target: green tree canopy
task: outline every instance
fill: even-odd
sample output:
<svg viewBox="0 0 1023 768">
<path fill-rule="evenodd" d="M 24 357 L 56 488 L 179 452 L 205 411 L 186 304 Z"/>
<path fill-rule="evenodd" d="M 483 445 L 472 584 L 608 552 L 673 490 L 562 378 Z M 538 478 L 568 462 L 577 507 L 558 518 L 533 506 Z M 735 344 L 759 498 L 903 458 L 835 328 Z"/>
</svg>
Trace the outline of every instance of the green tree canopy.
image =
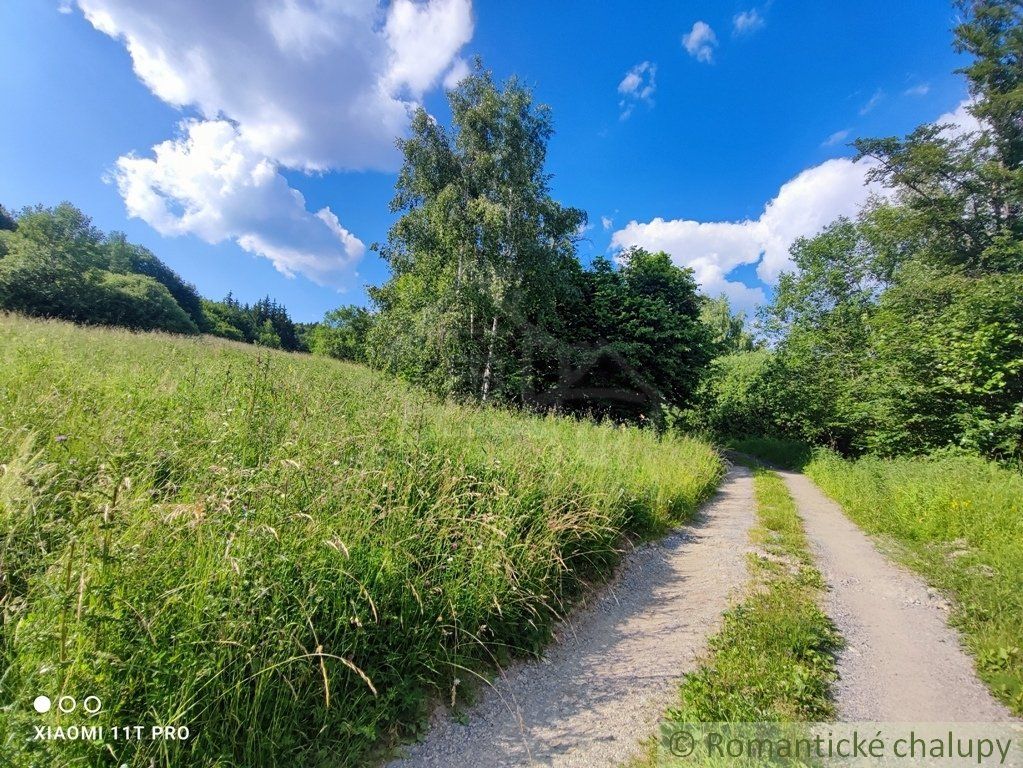
<svg viewBox="0 0 1023 768">
<path fill-rule="evenodd" d="M 54 208 L 37 207 L 24 209 L 17 217 L 15 229 L 3 233 L 4 254 L 0 262 L 0 307 L 26 314 L 65 319 L 80 323 L 118 325 L 140 330 L 162 330 L 180 333 L 197 333 L 203 318 L 197 294 L 170 269 L 145 248 L 128 243 L 121 233 L 106 237 L 84 213 L 69 203 L 62 203 Z M 179 293 L 186 306 L 179 303 L 174 291 Z"/>
<path fill-rule="evenodd" d="M 376 246 L 393 273 L 385 285 L 370 292 L 380 314 L 369 337 L 374 363 L 437 391 L 488 399 L 524 401 L 537 386 L 539 376 L 532 359 L 544 340 L 556 335 L 559 303 L 572 291 L 580 268 L 574 257 L 574 238 L 585 217 L 580 210 L 564 207 L 551 197 L 545 165 L 547 144 L 553 130 L 548 108 L 534 104 L 530 91 L 513 78 L 499 88 L 477 62 L 476 70 L 447 95 L 452 112 L 452 130 L 446 130 L 421 108 L 413 117 L 410 137 L 398 141 L 404 159 L 391 209 L 402 214 L 390 231 L 386 245 Z"/>
<path fill-rule="evenodd" d="M 311 353 L 357 362 L 365 362 L 367 358 L 367 340 L 375 317 L 365 308 L 353 305 L 346 305 L 326 313 L 322 321 L 310 330 L 307 343 Z"/>
<path fill-rule="evenodd" d="M 733 312 L 727 296 L 723 293 L 715 298 L 709 298 L 704 301 L 700 314 L 700 319 L 709 330 L 715 354 L 720 355 L 754 350 L 757 345 L 753 336 L 746 328 L 747 317 L 744 311 Z"/>
</svg>

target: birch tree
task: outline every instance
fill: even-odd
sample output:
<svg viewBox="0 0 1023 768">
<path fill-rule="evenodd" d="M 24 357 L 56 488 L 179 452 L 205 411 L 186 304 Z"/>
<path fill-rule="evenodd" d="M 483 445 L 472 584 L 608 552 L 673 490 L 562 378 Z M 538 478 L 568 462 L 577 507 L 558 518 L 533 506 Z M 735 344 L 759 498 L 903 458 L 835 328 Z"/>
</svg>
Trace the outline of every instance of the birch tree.
<svg viewBox="0 0 1023 768">
<path fill-rule="evenodd" d="M 513 78 L 499 88 L 477 62 L 476 70 L 447 95 L 453 119 L 448 130 L 422 108 L 414 114 L 409 138 L 397 142 L 404 158 L 391 209 L 401 214 L 378 251 L 393 271 L 388 283 L 370 291 L 380 313 L 370 341 L 372 362 L 437 391 L 483 400 L 520 400 L 538 375 L 531 354 L 537 337 L 554 335 L 560 303 L 577 286 L 580 268 L 574 254 L 574 241 L 586 214 L 553 200 L 545 167 L 547 147 L 553 131 L 549 108 L 534 104 L 531 92 Z"/>
</svg>

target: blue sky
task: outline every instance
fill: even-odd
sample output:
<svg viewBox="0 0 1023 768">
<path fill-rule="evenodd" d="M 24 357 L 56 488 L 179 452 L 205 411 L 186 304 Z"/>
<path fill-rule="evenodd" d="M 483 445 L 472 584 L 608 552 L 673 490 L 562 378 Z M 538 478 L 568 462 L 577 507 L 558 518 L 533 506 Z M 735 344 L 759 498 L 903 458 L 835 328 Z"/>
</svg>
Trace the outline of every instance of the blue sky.
<svg viewBox="0 0 1023 768">
<path fill-rule="evenodd" d="M 391 5 L 355 0 L 339 10 L 333 0 L 265 0 L 261 2 L 124 0 L 24 0 L 0 5 L 0 56 L 6 119 L 0 121 L 0 202 L 9 208 L 71 200 L 105 229 L 117 229 L 148 246 L 207 296 L 219 298 L 231 290 L 244 301 L 274 295 L 300 320 L 314 320 L 339 303 L 366 303 L 365 285 L 384 281 L 387 270 L 368 246 L 384 238 L 392 217 L 388 209 L 398 159 L 389 148 L 410 103 L 423 102 L 441 121 L 448 119 L 442 89 L 476 53 L 499 78 L 517 73 L 553 111 L 556 128 L 548 159 L 556 197 L 589 213 L 590 225 L 579 248 L 584 262 L 612 247 L 638 244 L 668 250 L 679 263 L 692 266 L 709 293 L 725 292 L 747 309 L 769 292 L 791 242 L 861 203 L 863 166 L 850 164 L 847 143 L 857 136 L 900 134 L 957 109 L 967 94 L 950 44 L 953 8 L 940 0 L 810 2 L 493 2 L 399 0 Z"/>
</svg>

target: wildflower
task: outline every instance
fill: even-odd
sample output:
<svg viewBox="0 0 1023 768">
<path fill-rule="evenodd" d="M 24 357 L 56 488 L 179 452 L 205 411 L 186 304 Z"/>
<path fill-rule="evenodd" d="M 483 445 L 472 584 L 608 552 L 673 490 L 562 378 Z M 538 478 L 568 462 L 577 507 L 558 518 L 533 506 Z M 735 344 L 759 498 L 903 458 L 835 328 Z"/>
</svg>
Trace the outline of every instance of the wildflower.
<svg viewBox="0 0 1023 768">
<path fill-rule="evenodd" d="M 60 435 L 55 436 L 54 440 L 59 443 L 63 443 L 67 441 L 69 436 L 65 435 L 62 434 Z"/>
</svg>

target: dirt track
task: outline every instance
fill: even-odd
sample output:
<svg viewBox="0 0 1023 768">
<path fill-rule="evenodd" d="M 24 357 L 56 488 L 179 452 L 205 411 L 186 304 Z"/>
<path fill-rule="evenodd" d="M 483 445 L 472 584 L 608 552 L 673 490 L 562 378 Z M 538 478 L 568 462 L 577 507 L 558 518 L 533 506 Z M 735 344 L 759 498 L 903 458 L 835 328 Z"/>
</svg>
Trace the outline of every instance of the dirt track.
<svg viewBox="0 0 1023 768">
<path fill-rule="evenodd" d="M 829 586 L 826 609 L 845 639 L 846 647 L 838 657 L 839 682 L 836 689 L 836 701 L 842 721 L 935 722 L 986 722 L 1011 720 L 1009 711 L 994 699 L 975 674 L 971 658 L 963 651 L 958 634 L 947 625 L 947 603 L 918 577 L 884 557 L 864 533 L 804 475 L 781 471 L 803 519 L 817 563 Z"/>
<path fill-rule="evenodd" d="M 405 748 L 405 757 L 389 764 L 395 768 L 466 766 L 549 766 L 591 768 L 621 765 L 654 730 L 661 715 L 675 700 L 679 678 L 695 667 L 731 598 L 746 581 L 747 534 L 756 514 L 751 471 L 736 465 L 692 525 L 632 552 L 614 582 L 560 627 L 558 639 L 540 662 L 514 665 L 482 692 L 463 726 L 439 710 L 424 741 Z M 891 562 L 855 524 L 804 475 L 781 471 L 804 522 L 815 558 L 829 588 L 825 607 L 847 642 L 839 657 L 836 701 L 842 721 L 913 722 L 1011 722 L 1012 716 L 978 680 L 957 633 L 947 625 L 947 604 L 915 575 Z"/>
<path fill-rule="evenodd" d="M 651 736 L 664 709 L 676 700 L 678 679 L 695 666 L 734 591 L 746 582 L 747 532 L 755 516 L 751 473 L 743 467 L 732 467 L 715 497 L 704 506 L 696 522 L 662 540 L 633 550 L 615 581 L 560 629 L 559 638 L 541 662 L 516 665 L 482 692 L 481 700 L 470 709 L 468 724 L 461 725 L 439 711 L 425 740 L 407 748 L 408 758 L 391 763 L 395 766 L 586 766 L 616 766 L 634 752 L 640 741 Z"/>
</svg>

